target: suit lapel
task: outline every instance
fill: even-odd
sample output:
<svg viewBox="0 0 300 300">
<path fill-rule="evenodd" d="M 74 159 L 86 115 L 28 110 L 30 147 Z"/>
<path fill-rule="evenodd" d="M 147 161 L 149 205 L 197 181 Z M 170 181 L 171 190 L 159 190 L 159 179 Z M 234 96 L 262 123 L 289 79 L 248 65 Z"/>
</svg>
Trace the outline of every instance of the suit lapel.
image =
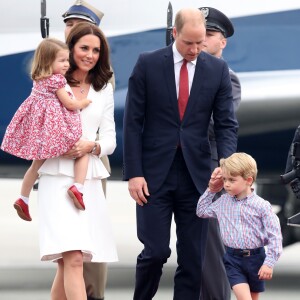
<svg viewBox="0 0 300 300">
<path fill-rule="evenodd" d="M 170 45 L 167 49 L 167 50 L 164 56 L 164 75 L 165 75 L 168 92 L 168 95 L 172 95 L 169 98 L 169 99 L 173 108 L 175 115 L 177 115 L 179 122 L 179 117 L 178 102 L 176 88 L 175 78 L 174 67 L 174 61 L 173 56 L 172 45 Z"/>
</svg>

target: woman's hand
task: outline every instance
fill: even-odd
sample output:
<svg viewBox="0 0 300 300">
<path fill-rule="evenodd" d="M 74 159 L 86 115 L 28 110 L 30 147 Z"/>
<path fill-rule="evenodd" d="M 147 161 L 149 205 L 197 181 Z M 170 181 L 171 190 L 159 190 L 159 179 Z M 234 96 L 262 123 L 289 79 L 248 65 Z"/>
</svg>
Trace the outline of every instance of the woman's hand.
<svg viewBox="0 0 300 300">
<path fill-rule="evenodd" d="M 63 155 L 64 157 L 69 158 L 75 159 L 81 157 L 90 152 L 93 147 L 95 143 L 93 142 L 81 139 L 78 141 L 77 141 L 71 149 Z"/>
</svg>

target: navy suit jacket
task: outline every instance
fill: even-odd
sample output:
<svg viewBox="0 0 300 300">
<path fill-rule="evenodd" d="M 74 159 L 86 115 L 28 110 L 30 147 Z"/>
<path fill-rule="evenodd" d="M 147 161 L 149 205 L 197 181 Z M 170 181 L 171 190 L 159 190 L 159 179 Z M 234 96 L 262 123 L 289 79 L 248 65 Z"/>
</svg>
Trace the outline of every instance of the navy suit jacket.
<svg viewBox="0 0 300 300">
<path fill-rule="evenodd" d="M 241 100 L 241 85 L 239 79 L 236 74 L 233 70 L 229 69 L 229 72 L 231 80 L 232 90 L 233 102 L 234 112 L 236 113 L 239 107 Z M 212 155 L 212 169 L 216 168 L 219 164 L 219 159 L 217 150 L 217 146 L 215 138 L 214 129 L 214 124 L 213 119 L 210 120 L 209 131 L 209 139 L 211 147 Z"/>
<path fill-rule="evenodd" d="M 151 52 L 144 53 L 140 55 L 129 79 L 128 90 L 124 115 L 124 132 L 123 179 L 127 180 L 134 177 L 145 177 L 147 182 L 150 194 L 158 190 L 163 183 L 174 159 L 175 154 L 179 145 L 181 146 L 184 158 L 189 171 L 198 191 L 202 194 L 206 188 L 211 174 L 211 151 L 208 139 L 208 128 L 212 112 L 214 119 L 215 133 L 220 157 L 227 157 L 236 151 L 238 126 L 233 107 L 231 83 L 227 63 L 202 51 L 198 57 L 193 81 L 187 106 L 183 120 L 180 122 L 176 90 L 172 44 L 168 47 Z"/>
</svg>

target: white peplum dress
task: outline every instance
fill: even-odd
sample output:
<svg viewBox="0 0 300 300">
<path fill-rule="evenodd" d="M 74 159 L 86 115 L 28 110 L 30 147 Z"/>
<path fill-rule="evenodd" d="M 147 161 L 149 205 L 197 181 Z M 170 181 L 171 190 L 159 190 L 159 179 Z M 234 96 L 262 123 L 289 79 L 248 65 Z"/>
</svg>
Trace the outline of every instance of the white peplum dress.
<svg viewBox="0 0 300 300">
<path fill-rule="evenodd" d="M 84 188 L 83 197 L 86 209 L 83 211 L 76 209 L 66 190 L 74 183 L 74 160 L 61 157 L 47 159 L 39 171 L 40 177 L 38 195 L 39 227 L 40 253 L 41 261 L 56 260 L 62 257 L 63 252 L 74 250 L 82 250 L 84 261 L 91 262 L 113 262 L 118 260 L 116 248 L 106 201 L 102 188 L 101 179 L 110 176 L 98 156 L 89 154 L 88 170 Z M 112 86 L 109 84 L 98 93 L 91 87 L 87 97 L 93 102 L 81 112 L 82 132 L 84 138 L 91 141 L 95 141 L 96 133 L 99 127 L 99 141 L 101 148 L 100 156 L 112 154 L 116 146 L 116 138 L 114 116 L 114 103 Z M 67 84 L 66 89 L 72 91 Z"/>
</svg>

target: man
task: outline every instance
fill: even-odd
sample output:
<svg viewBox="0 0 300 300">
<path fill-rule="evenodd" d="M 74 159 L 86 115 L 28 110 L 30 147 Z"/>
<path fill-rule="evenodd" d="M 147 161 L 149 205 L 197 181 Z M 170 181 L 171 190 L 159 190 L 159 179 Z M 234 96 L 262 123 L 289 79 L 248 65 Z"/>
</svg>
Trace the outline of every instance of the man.
<svg viewBox="0 0 300 300">
<path fill-rule="evenodd" d="M 201 295 L 200 299 L 205 300 L 229 300 L 231 297 L 231 290 L 226 273 L 222 258 L 225 251 L 223 243 L 220 234 L 219 225 L 217 219 L 209 219 L 207 244 L 206 247 L 202 278 Z M 234 28 L 227 16 L 217 9 L 209 7 L 201 7 L 200 10 L 204 15 L 206 20 L 206 37 L 203 51 L 222 59 L 222 53 L 227 44 L 227 38 L 231 37 L 234 33 Z M 230 79 L 231 78 L 234 111 L 236 112 L 241 101 L 241 87 L 240 82 L 236 74 L 229 68 Z M 209 130 L 209 140 L 211 145 L 212 157 L 212 169 L 215 169 L 219 164 L 219 159 L 215 137 L 213 120 L 211 119 Z"/>
<path fill-rule="evenodd" d="M 62 16 L 64 21 L 66 25 L 65 30 L 65 37 L 66 39 L 71 30 L 74 25 L 80 22 L 90 22 L 99 26 L 102 18 L 105 15 L 100 11 L 85 1 L 77 0 Z M 99 300 L 104 299 L 104 294 L 107 278 L 107 263 L 84 263 L 84 277 L 88 299 L 89 300 Z M 104 155 L 101 159 L 104 165 L 110 173 L 111 172 L 108 157 Z M 102 184 L 105 195 L 106 193 L 106 186 L 107 180 L 102 178 Z M 114 76 L 111 81 L 114 87 Z"/>
<path fill-rule="evenodd" d="M 181 9 L 176 16 L 173 31 L 175 42 L 168 47 L 151 52 L 141 54 L 130 77 L 124 115 L 124 180 L 129 180 L 128 186 L 131 197 L 136 201 L 137 225 L 138 238 L 145 245 L 137 260 L 134 300 L 145 300 L 152 299 L 157 291 L 164 264 L 170 256 L 170 230 L 173 213 L 176 225 L 178 266 L 175 275 L 174 300 L 199 300 L 200 293 L 202 262 L 206 244 L 207 224 L 206 220 L 197 219 L 195 211 L 198 197 L 206 190 L 211 170 L 211 155 L 208 140 L 208 125 L 213 112 L 218 152 L 221 157 L 226 157 L 236 151 L 238 125 L 233 111 L 231 86 L 228 67 L 224 61 L 202 52 L 206 32 L 204 15 L 197 9 Z"/>
<path fill-rule="evenodd" d="M 300 164 L 299 166 L 300 160 L 300 124 L 296 130 L 291 144 L 289 148 L 288 156 L 287 158 L 285 172 L 284 176 L 281 174 L 282 180 L 285 184 L 289 184 L 292 191 L 294 195 L 298 201 L 291 204 L 289 200 L 285 205 L 293 206 L 289 209 L 292 211 L 295 211 L 295 207 L 299 207 L 300 193 Z M 291 226 L 300 226 L 300 214 L 297 209 L 297 214 L 290 216 L 288 220 L 287 224 Z"/>
</svg>

